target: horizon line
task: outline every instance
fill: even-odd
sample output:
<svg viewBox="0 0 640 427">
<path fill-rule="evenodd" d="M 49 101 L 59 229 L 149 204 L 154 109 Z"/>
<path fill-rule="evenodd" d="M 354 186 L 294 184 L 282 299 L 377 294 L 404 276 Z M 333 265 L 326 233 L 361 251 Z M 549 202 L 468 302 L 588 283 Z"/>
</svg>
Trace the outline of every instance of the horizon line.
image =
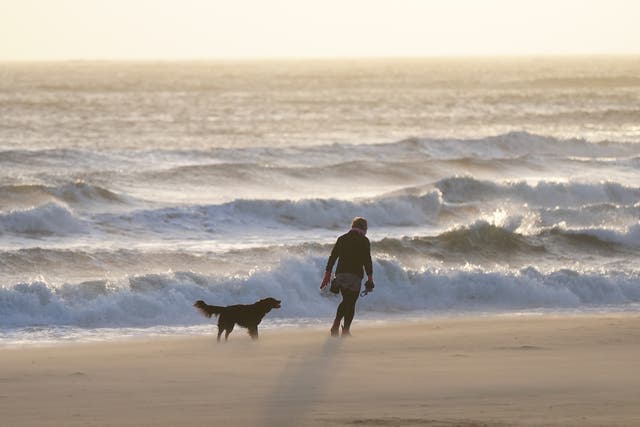
<svg viewBox="0 0 640 427">
<path fill-rule="evenodd" d="M 360 56 L 356 55 L 316 56 L 273 56 L 201 57 L 147 57 L 110 57 L 80 58 L 76 57 L 62 58 L 0 58 L 0 63 L 58 63 L 81 62 L 128 62 L 151 63 L 163 62 L 167 63 L 178 62 L 284 62 L 288 61 L 295 62 L 312 61 L 367 60 L 418 60 L 493 59 L 553 59 L 624 58 L 640 58 L 640 52 L 636 53 L 527 53 L 505 54 L 439 54 L 417 55 L 374 55 Z"/>
</svg>

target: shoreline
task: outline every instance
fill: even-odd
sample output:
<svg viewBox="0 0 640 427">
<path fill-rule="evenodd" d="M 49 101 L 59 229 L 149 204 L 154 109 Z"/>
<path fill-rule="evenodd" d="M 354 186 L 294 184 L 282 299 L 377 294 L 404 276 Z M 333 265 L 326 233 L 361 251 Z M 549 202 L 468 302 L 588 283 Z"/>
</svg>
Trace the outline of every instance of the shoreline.
<svg viewBox="0 0 640 427">
<path fill-rule="evenodd" d="M 74 335 L 55 339 L 46 337 L 26 340 L 0 338 L 0 352 L 7 349 L 55 348 L 69 345 L 134 343 L 170 339 L 204 338 L 215 335 L 217 321 L 213 319 L 208 323 L 186 326 L 166 326 L 109 328 L 83 328 L 71 326 L 37 327 L 52 330 L 63 329 L 74 330 Z M 596 309 L 592 311 L 539 311 L 487 312 L 432 312 L 413 315 L 401 314 L 392 314 L 385 318 L 368 318 L 365 314 L 357 313 L 353 323 L 354 328 L 369 328 L 420 323 L 477 319 L 558 318 L 578 318 L 640 316 L 640 311 L 636 309 L 616 310 Z M 318 332 L 328 330 L 334 317 L 307 319 L 299 324 L 294 324 L 285 319 L 286 323 L 281 324 L 267 319 L 260 324 L 260 331 L 284 333 L 306 330 Z M 236 326 L 232 336 L 246 335 L 246 330 Z M 32 327 L 14 328 L 15 329 L 29 329 Z M 106 331 L 113 331 L 110 333 L 102 333 Z M 77 330 L 82 334 L 79 337 Z"/>
<path fill-rule="evenodd" d="M 614 313 L 594 315 L 441 318 L 380 324 L 354 324 L 352 339 L 334 339 L 321 327 L 264 329 L 258 342 L 251 341 L 244 331 L 235 330 L 227 343 L 216 344 L 214 336 L 182 336 L 51 346 L 0 348 L 0 411 L 6 424 L 14 426 L 59 425 L 139 426 L 143 425 L 168 426 L 196 423 L 225 423 L 236 426 L 425 425 L 430 426 L 531 425 L 613 425 L 628 426 L 640 424 L 640 398 L 638 394 L 637 356 L 640 352 L 640 313 Z"/>
</svg>

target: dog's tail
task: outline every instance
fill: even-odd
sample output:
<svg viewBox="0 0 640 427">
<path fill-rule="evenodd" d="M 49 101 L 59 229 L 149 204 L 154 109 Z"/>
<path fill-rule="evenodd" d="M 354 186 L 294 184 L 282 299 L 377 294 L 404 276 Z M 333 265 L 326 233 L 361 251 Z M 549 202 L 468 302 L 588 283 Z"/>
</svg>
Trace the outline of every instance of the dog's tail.
<svg viewBox="0 0 640 427">
<path fill-rule="evenodd" d="M 203 300 L 198 300 L 194 305 L 203 315 L 210 318 L 212 315 L 216 315 L 216 316 L 221 313 L 224 308 L 225 307 L 218 306 L 214 306 L 206 304 Z"/>
</svg>

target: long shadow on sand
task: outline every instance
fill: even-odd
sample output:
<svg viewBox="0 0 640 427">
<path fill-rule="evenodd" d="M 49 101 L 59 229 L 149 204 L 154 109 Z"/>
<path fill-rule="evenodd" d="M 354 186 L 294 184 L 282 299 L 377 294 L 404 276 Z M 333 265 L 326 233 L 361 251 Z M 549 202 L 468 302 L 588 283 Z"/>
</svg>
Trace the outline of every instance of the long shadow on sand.
<svg viewBox="0 0 640 427">
<path fill-rule="evenodd" d="M 319 399 L 324 397 L 326 388 L 333 375 L 333 368 L 340 350 L 342 340 L 329 337 L 324 343 L 321 348 L 313 347 L 304 352 L 291 355 L 286 367 L 278 378 L 275 388 L 266 403 L 263 421 L 260 425 L 285 427 L 304 425 L 304 420 L 313 406 L 317 404 Z"/>
</svg>

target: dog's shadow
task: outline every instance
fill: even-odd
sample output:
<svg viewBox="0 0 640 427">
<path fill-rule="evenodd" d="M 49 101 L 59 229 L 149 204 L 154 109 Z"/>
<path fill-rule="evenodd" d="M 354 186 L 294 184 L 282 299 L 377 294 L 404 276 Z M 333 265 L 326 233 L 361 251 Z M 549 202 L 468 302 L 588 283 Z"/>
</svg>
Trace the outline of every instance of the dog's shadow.
<svg viewBox="0 0 640 427">
<path fill-rule="evenodd" d="M 292 355 L 283 371 L 278 378 L 274 390 L 267 399 L 264 417 L 261 425 L 282 427 L 303 425 L 305 418 L 314 405 L 318 404 L 319 399 L 324 397 L 326 388 L 333 375 L 342 340 L 329 337 L 320 349 L 315 347 L 305 352 Z"/>
</svg>

